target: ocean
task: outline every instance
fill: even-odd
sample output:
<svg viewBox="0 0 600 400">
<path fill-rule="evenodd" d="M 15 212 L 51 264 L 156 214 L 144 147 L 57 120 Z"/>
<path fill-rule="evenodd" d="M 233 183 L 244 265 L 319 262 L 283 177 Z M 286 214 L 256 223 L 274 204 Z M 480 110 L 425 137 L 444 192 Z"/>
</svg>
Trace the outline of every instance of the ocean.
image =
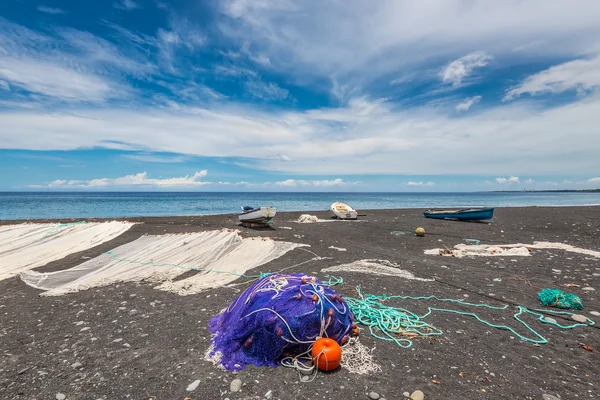
<svg viewBox="0 0 600 400">
<path fill-rule="evenodd" d="M 328 210 L 331 203 L 338 201 L 346 202 L 357 210 L 378 209 L 465 207 L 480 206 L 503 207 L 528 206 L 575 206 L 600 204 L 600 193 L 496 192 L 465 193 L 262 193 L 139 192 L 88 192 L 84 193 L 62 192 L 0 192 L 0 220 L 20 219 L 116 217 L 151 216 L 176 216 L 238 213 L 241 206 L 275 206 L 280 211 L 321 211 Z"/>
</svg>

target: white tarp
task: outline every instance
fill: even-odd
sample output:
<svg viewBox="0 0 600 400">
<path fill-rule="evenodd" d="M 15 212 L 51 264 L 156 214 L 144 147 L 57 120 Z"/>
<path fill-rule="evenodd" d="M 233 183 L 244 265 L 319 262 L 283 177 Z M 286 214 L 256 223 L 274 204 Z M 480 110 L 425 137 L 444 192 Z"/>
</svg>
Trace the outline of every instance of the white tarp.
<svg viewBox="0 0 600 400">
<path fill-rule="evenodd" d="M 201 292 L 206 289 L 225 285 L 237 279 L 247 271 L 277 258 L 291 250 L 302 245 L 293 243 L 276 241 L 266 238 L 241 238 L 237 231 L 220 230 L 181 234 L 147 235 L 67 270 L 47 273 L 28 271 L 21 274 L 21 278 L 26 284 L 46 291 L 43 295 L 51 296 L 64 294 L 119 282 L 149 281 L 162 283 L 157 289 L 175 292 L 183 295 Z M 171 280 L 188 271 L 198 271 L 192 276 L 175 282 Z"/>
<path fill-rule="evenodd" d="M 42 266 L 52 261 L 61 259 L 68 255 L 91 248 L 114 238 L 126 231 L 134 224 L 114 221 L 102 223 L 71 223 L 67 224 L 49 223 L 31 223 L 0 226 L 0 280 L 17 275 L 22 271 Z"/>
</svg>

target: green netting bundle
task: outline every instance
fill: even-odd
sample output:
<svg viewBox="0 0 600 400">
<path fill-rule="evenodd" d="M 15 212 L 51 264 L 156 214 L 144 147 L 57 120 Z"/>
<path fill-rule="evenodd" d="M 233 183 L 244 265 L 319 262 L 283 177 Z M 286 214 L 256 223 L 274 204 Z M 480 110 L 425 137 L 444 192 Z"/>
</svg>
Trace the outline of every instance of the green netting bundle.
<svg viewBox="0 0 600 400">
<path fill-rule="evenodd" d="M 563 309 L 568 309 L 583 310 L 583 304 L 581 298 L 573 294 L 568 294 L 559 289 L 554 289 L 546 288 L 539 291 L 538 298 L 541 302 L 543 306 L 551 306 Z"/>
</svg>

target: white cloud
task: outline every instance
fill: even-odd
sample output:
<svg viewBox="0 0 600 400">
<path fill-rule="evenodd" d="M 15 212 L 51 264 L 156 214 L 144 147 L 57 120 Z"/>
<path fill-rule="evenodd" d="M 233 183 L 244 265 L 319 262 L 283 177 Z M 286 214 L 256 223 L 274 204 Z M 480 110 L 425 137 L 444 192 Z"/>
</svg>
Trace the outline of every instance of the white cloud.
<svg viewBox="0 0 600 400">
<path fill-rule="evenodd" d="M 340 178 L 332 180 L 302 180 L 288 179 L 284 181 L 275 182 L 275 185 L 285 187 L 311 186 L 312 187 L 331 187 L 335 186 L 356 185 L 361 183 L 359 182 L 347 182 Z"/>
<path fill-rule="evenodd" d="M 107 79 L 106 62 L 111 64 L 117 75 L 123 69 L 137 70 L 142 68 L 137 64 L 121 56 L 116 48 L 109 43 L 90 34 L 72 30 L 58 30 L 60 39 L 47 36 L 9 22 L 0 17 L 0 78 L 8 82 L 10 86 L 40 95 L 67 101 L 101 102 L 107 99 L 128 96 L 130 91 L 127 87 L 115 80 Z"/>
<path fill-rule="evenodd" d="M 116 147 L 146 152 L 175 153 L 198 156 L 252 158 L 247 164 L 252 168 L 297 175 L 380 174 L 430 175 L 443 174 L 472 174 L 475 165 L 479 174 L 502 176 L 510 164 L 513 174 L 550 175 L 576 174 L 597 169 L 597 156 L 600 152 L 600 138 L 597 134 L 597 127 L 600 123 L 600 97 L 591 96 L 577 102 L 540 110 L 525 102 L 501 104 L 461 118 L 449 117 L 447 110 L 428 107 L 406 109 L 396 108 L 387 100 L 353 99 L 346 106 L 305 110 L 262 110 L 251 105 L 215 104 L 210 108 L 183 106 L 160 109 L 150 107 L 90 109 L 86 107 L 66 107 L 63 112 L 41 113 L 37 110 L 0 110 L 0 148 L 14 148 L 34 150 L 68 150 L 97 147 Z M 284 154 L 295 162 L 283 162 L 279 155 Z M 484 151 L 492 146 L 494 151 Z"/>
<path fill-rule="evenodd" d="M 129 90 L 119 85 L 112 83 L 91 74 L 82 73 L 50 62 L 24 57 L 20 58 L 4 57 L 0 56 L 0 77 L 9 82 L 12 86 L 35 93 L 68 101 L 85 101 L 98 102 L 106 99 L 125 96 Z"/>
<path fill-rule="evenodd" d="M 530 178 L 525 181 L 523 182 L 526 184 L 532 184 L 536 182 L 532 179 Z"/>
<path fill-rule="evenodd" d="M 159 28 L 156 39 L 150 41 L 156 46 L 162 65 L 168 69 L 172 73 L 182 73 L 181 66 L 175 67 L 178 53 L 182 49 L 191 52 L 195 51 L 206 44 L 207 39 L 198 26 L 197 26 L 185 18 L 178 18 L 172 17 L 169 22 L 170 29 Z"/>
<path fill-rule="evenodd" d="M 37 9 L 38 11 L 49 14 L 65 14 L 65 11 L 59 8 L 43 6 L 38 6 Z"/>
<path fill-rule="evenodd" d="M 97 147 L 123 148 L 147 152 L 164 152 L 215 157 L 250 157 L 250 167 L 296 175 L 393 174 L 423 175 L 477 173 L 501 177 L 509 164 L 512 174 L 552 175 L 596 171 L 600 142 L 596 129 L 600 122 L 600 98 L 595 92 L 570 104 L 537 106 L 531 100 L 502 104 L 457 118 L 452 111 L 458 100 L 452 99 L 452 105 L 402 108 L 392 101 L 362 95 L 371 78 L 382 83 L 405 77 L 422 66 L 433 70 L 433 80 L 445 61 L 452 60 L 481 48 L 495 57 L 502 68 L 530 60 L 515 57 L 514 48 L 535 38 L 552 44 L 526 56 L 536 60 L 592 54 L 600 36 L 599 3 L 582 1 L 571 7 L 545 7 L 545 1 L 506 1 L 492 12 L 486 2 L 440 2 L 434 9 L 419 2 L 326 2 L 309 0 L 301 2 L 231 1 L 223 3 L 229 17 L 217 23 L 234 50 L 245 42 L 254 55 L 268 59 L 272 70 L 286 71 L 282 83 L 303 86 L 310 82 L 330 82 L 341 105 L 316 108 L 263 108 L 229 101 L 201 102 L 199 93 L 209 89 L 187 81 L 208 72 L 187 69 L 186 58 L 208 42 L 196 25 L 172 19 L 155 37 L 115 26 L 107 38 L 118 45 L 84 32 L 56 29 L 48 34 L 21 28 L 0 18 L 0 74 L 10 74 L 12 79 L 0 78 L 13 88 L 10 104 L 0 100 L 0 148 L 43 150 L 66 150 Z M 166 98 L 146 98 L 147 93 L 134 91 L 127 81 L 133 76 L 158 83 L 177 95 L 179 103 Z M 450 72 L 448 82 L 468 82 L 467 66 Z M 43 107 L 43 96 L 71 102 L 67 106 Z M 290 97 L 277 86 L 261 96 Z M 32 91 L 31 97 L 19 103 L 13 92 Z M 247 80 L 259 80 L 257 73 L 237 72 Z M 277 154 L 284 154 L 295 162 L 283 162 Z M 245 68 L 247 64 L 232 62 L 232 68 Z M 111 105 L 110 99 L 133 100 Z M 221 80 L 234 75 L 220 74 Z M 161 84 L 154 74 L 162 75 Z"/>
<path fill-rule="evenodd" d="M 109 189 L 113 188 L 148 189 L 181 189 L 208 186 L 238 187 L 253 188 L 272 190 L 290 190 L 318 188 L 336 188 L 348 186 L 354 186 L 362 183 L 358 181 L 353 182 L 345 181 L 340 178 L 329 180 L 303 180 L 289 179 L 282 181 L 274 182 L 252 183 L 246 181 L 230 182 L 226 181 L 212 182 L 204 181 L 201 179 L 207 176 L 207 171 L 203 170 L 183 177 L 167 178 L 149 178 L 146 172 L 115 178 L 99 178 L 88 180 L 78 180 L 58 179 L 43 185 L 31 185 L 32 188 L 70 189 L 74 190 L 83 189 Z"/>
<path fill-rule="evenodd" d="M 256 72 L 246 68 L 238 66 L 232 65 L 217 65 L 213 71 L 218 75 L 233 77 L 252 76 L 252 77 L 257 76 Z"/>
<path fill-rule="evenodd" d="M 245 83 L 245 89 L 253 96 L 265 100 L 281 100 L 286 99 L 289 95 L 289 91 L 286 89 L 280 87 L 276 84 L 272 82 L 267 83 L 260 81 L 252 80 Z"/>
<path fill-rule="evenodd" d="M 493 8 L 487 2 L 437 1 L 434 8 L 426 2 L 383 0 L 375 2 L 325 2 L 317 0 L 307 0 L 302 2 L 229 0 L 221 2 L 222 13 L 230 17 L 219 24 L 222 33 L 234 43 L 245 42 L 254 50 L 269 57 L 273 68 L 301 78 L 314 77 L 326 77 L 337 84 L 330 90 L 339 94 L 339 87 L 346 87 L 348 91 L 356 89 L 360 92 L 372 82 L 384 77 L 394 78 L 423 68 L 442 67 L 440 63 L 460 57 L 479 49 L 493 55 L 505 68 L 522 63 L 522 59 L 515 57 L 515 49 L 536 41 L 553 44 L 539 47 L 522 55 L 532 60 L 572 57 L 598 47 L 600 4 L 593 0 L 584 0 L 568 7 L 548 7 L 546 0 L 508 0 Z"/>
<path fill-rule="evenodd" d="M 594 177 L 596 178 L 591 178 L 587 180 L 588 183 L 599 184 L 600 184 L 600 177 Z"/>
<path fill-rule="evenodd" d="M 527 93 L 533 96 L 543 93 L 558 93 L 570 90 L 576 90 L 580 93 L 600 87 L 600 55 L 590 59 L 581 59 L 568 62 L 552 67 L 546 70 L 527 77 L 523 82 L 507 91 L 503 100 L 508 101 Z"/>
<path fill-rule="evenodd" d="M 11 90 L 10 86 L 7 81 L 1 80 L 0 81 L 0 89 L 7 90 L 5 91 L 9 91 Z"/>
<path fill-rule="evenodd" d="M 284 154 L 281 154 L 277 156 L 283 161 L 291 162 L 294 160 L 288 156 Z"/>
<path fill-rule="evenodd" d="M 37 185 L 32 187 L 65 188 L 91 188 L 114 187 L 153 187 L 157 188 L 174 187 L 196 187 L 206 185 L 210 185 L 211 183 L 200 180 L 207 176 L 207 170 L 196 171 L 193 175 L 187 175 L 183 177 L 167 178 L 159 179 L 153 178 L 149 178 L 146 172 L 115 178 L 100 178 L 88 180 L 73 180 L 59 179 L 42 186 Z"/>
<path fill-rule="evenodd" d="M 410 73 L 406 73 L 401 76 L 390 81 L 390 85 L 398 85 L 412 82 L 416 80 L 419 74 L 417 72 L 414 72 Z"/>
<path fill-rule="evenodd" d="M 530 51 L 537 48 L 547 45 L 548 44 L 543 41 L 539 40 L 535 40 L 518 46 L 512 51 L 517 52 L 519 52 Z"/>
<path fill-rule="evenodd" d="M 469 54 L 449 63 L 440 74 L 442 81 L 452 83 L 454 87 L 460 85 L 464 79 L 471 75 L 474 69 L 486 66 L 492 58 L 484 52 L 478 51 Z"/>
<path fill-rule="evenodd" d="M 457 105 L 456 108 L 457 111 L 465 111 L 469 110 L 472 105 L 477 103 L 481 100 L 482 96 L 476 96 L 468 98 L 467 98 L 462 102 Z"/>
<path fill-rule="evenodd" d="M 74 102 L 101 103 L 111 99 L 126 99 L 139 94 L 139 86 L 131 84 L 125 77 L 163 84 L 170 89 L 174 88 L 173 94 L 179 98 L 191 101 L 223 97 L 212 89 L 192 81 L 198 69 L 180 56 L 182 52 L 193 52 L 206 43 L 206 38 L 197 26 L 185 18 L 172 16 L 168 22 L 168 27 L 158 29 L 155 37 L 137 33 L 106 21 L 101 22 L 118 33 L 107 37 L 115 42 L 88 33 L 68 28 L 54 28 L 47 33 L 31 30 L 0 17 L 0 80 L 5 81 L 12 86 L 44 97 L 35 99 L 41 103 L 47 98 L 55 100 Z M 178 75 L 180 79 L 174 80 L 162 77 L 169 73 Z"/>
<path fill-rule="evenodd" d="M 406 185 L 408 186 L 419 187 L 430 187 L 435 186 L 435 182 L 430 181 L 426 182 L 419 181 L 417 182 L 413 181 L 409 181 Z"/>
<path fill-rule="evenodd" d="M 121 0 L 114 3 L 114 7 L 119 9 L 128 10 L 132 10 L 138 8 L 139 8 L 139 4 L 132 0 Z"/>
<path fill-rule="evenodd" d="M 149 153 L 150 154 L 131 154 L 123 155 L 123 157 L 134 160 L 143 162 L 158 163 L 180 163 L 186 161 L 186 157 L 182 156 L 169 156 L 157 155 Z"/>
<path fill-rule="evenodd" d="M 270 66 L 271 64 L 270 58 L 267 56 L 263 54 L 259 54 L 255 55 L 250 54 L 249 57 L 249 58 L 255 62 L 264 66 Z"/>
<path fill-rule="evenodd" d="M 496 182 L 500 184 L 519 184 L 520 182 L 519 177 L 511 175 L 509 178 L 500 177 L 496 178 Z"/>
</svg>

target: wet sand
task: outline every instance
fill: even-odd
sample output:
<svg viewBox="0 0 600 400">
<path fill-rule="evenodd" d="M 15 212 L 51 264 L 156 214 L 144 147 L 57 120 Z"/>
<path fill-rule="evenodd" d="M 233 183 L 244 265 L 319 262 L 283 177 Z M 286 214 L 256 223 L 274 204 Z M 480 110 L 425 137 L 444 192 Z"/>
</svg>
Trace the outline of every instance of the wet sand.
<svg viewBox="0 0 600 400">
<path fill-rule="evenodd" d="M 301 382 L 293 369 L 249 367 L 236 374 L 218 369 L 202 358 L 210 340 L 207 322 L 248 285 L 214 289 L 197 295 L 183 296 L 153 289 L 151 283 L 113 285 L 58 297 L 41 297 L 17 277 L 0 282 L 0 399 L 54 399 L 57 393 L 64 393 L 67 399 L 226 399 L 261 399 L 271 390 L 273 399 L 368 399 L 368 392 L 376 392 L 386 399 L 403 399 L 403 392 L 423 391 L 426 399 L 542 399 L 544 393 L 566 399 L 600 397 L 600 326 L 564 330 L 524 318 L 550 342 L 542 346 L 524 342 L 508 332 L 483 325 L 471 317 L 435 312 L 427 321 L 445 332 L 440 338 L 416 338 L 410 350 L 374 338 L 363 329 L 360 342 L 370 347 L 375 346 L 374 358 L 383 371 L 372 375 L 355 375 L 343 369 L 319 376 L 311 383 Z M 531 243 L 535 241 L 562 242 L 600 252 L 600 207 L 533 207 L 497 209 L 491 224 L 423 219 L 421 210 L 366 210 L 360 220 L 302 224 L 291 222 L 303 213 L 279 213 L 272 229 L 256 230 L 240 228 L 243 236 L 264 236 L 311 245 L 309 250 L 326 259 L 308 262 L 286 272 L 300 272 L 328 279 L 322 268 L 363 259 L 386 259 L 430 282 L 349 272 L 333 274 L 344 278 L 344 284 L 334 287 L 342 296 L 356 297 L 355 285 L 361 285 L 363 293 L 418 296 L 431 295 L 493 305 L 517 304 L 532 308 L 539 307 L 537 287 L 559 288 L 582 297 L 585 307 L 581 313 L 600 323 L 600 318 L 588 312 L 600 310 L 600 259 L 558 250 L 533 250 L 531 257 L 454 258 L 423 254 L 424 250 L 464 243 L 465 238 L 480 239 L 482 244 Z M 69 268 L 147 233 L 156 234 L 238 227 L 236 215 L 225 216 L 130 218 L 126 220 L 142 222 L 112 241 L 43 266 L 37 271 L 51 271 Z M 309 260 L 315 256 L 298 248 L 248 274 L 277 271 Z M 500 324 L 509 324 L 526 336 L 527 331 L 514 322 L 512 311 L 477 310 L 481 317 Z M 422 314 L 428 306 L 446 308 L 450 305 L 431 302 L 395 301 L 391 303 Z M 229 383 L 237 377 L 246 385 L 237 393 L 229 393 Z M 426 229 L 425 237 L 416 237 L 413 233 L 418 225 Z M 197 389 L 188 393 L 185 388 L 197 379 L 201 381 Z M 390 231 L 408 231 L 406 236 L 394 236 Z M 580 348 L 580 342 L 592 347 L 593 353 Z M 330 218 L 326 212 L 313 212 L 321 218 Z M 555 317 L 559 323 L 570 323 L 565 318 Z M 463 312 L 474 310 L 452 305 Z M 569 282 L 580 287 L 562 287 Z M 329 246 L 348 249 L 341 252 Z M 582 291 L 589 286 L 596 291 Z"/>
</svg>

